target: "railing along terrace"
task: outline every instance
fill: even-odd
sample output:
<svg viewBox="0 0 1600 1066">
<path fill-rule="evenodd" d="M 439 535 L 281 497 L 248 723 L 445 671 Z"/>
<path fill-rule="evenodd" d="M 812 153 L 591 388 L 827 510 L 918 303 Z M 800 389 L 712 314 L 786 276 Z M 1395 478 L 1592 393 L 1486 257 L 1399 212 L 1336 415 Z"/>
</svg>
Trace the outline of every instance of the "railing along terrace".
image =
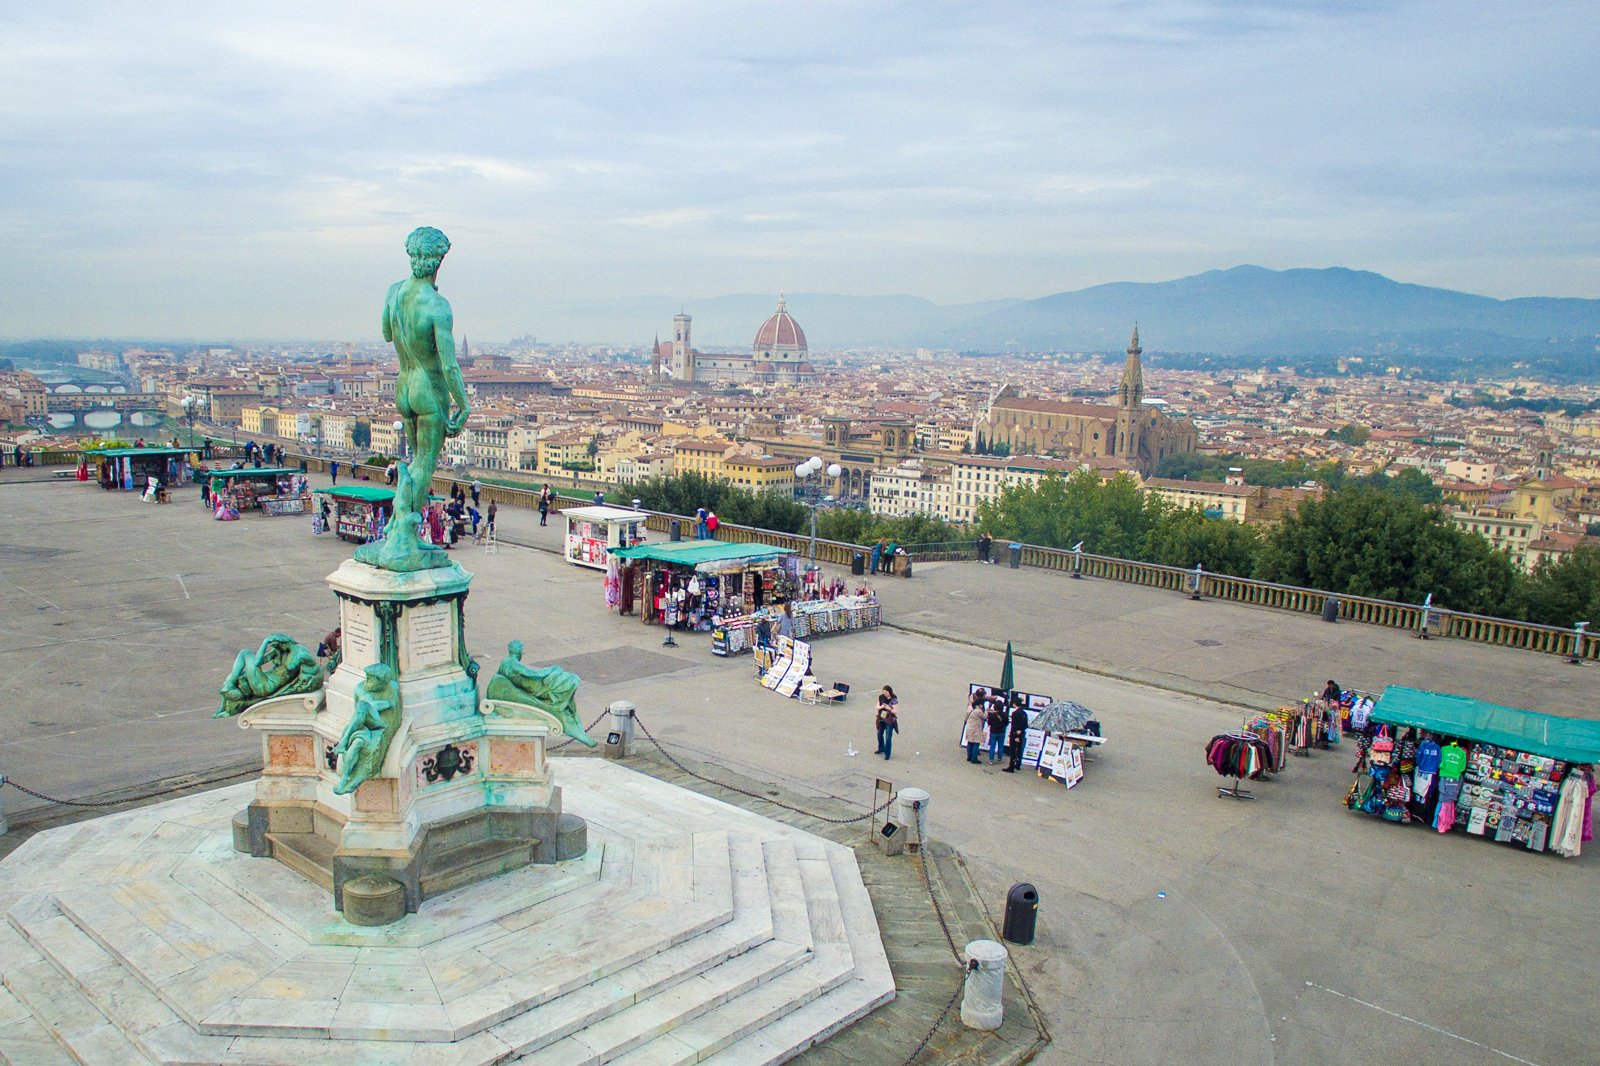
<svg viewBox="0 0 1600 1066">
<path fill-rule="evenodd" d="M 1026 544 L 1021 546 L 1020 565 L 1181 592 L 1206 598 L 1304 614 L 1321 614 L 1331 596 L 1340 620 L 1590 661 L 1600 661 L 1600 636 L 1565 628 L 1368 597 L 1336 593 L 1199 570 Z M 793 550 L 809 560 L 811 537 L 722 522 L 716 532 L 716 539 L 744 543 L 764 543 Z M 902 545 L 910 558 L 918 562 L 976 560 L 975 540 Z M 870 555 L 871 547 L 817 538 L 817 561 L 849 566 L 855 553 Z M 482 496 L 508 506 L 536 508 L 538 491 L 484 484 Z M 694 518 L 638 508 L 647 515 L 646 528 L 665 534 L 674 520 L 680 523 L 681 537 L 694 537 Z M 553 495 L 551 512 L 592 504 L 590 499 Z M 1010 540 L 995 539 L 990 557 L 1000 564 L 1008 563 Z M 383 467 L 357 466 L 356 470 L 381 483 L 385 473 Z M 436 490 L 456 482 L 469 486 L 471 478 L 435 477 Z M 293 455 L 294 460 L 308 459 L 311 469 L 326 470 L 326 460 Z"/>
</svg>

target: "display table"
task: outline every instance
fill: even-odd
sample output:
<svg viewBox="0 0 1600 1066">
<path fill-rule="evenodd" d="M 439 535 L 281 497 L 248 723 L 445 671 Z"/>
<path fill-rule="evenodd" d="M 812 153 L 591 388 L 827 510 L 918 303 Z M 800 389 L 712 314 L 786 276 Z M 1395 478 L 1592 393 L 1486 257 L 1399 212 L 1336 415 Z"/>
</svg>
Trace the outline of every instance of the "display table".
<svg viewBox="0 0 1600 1066">
<path fill-rule="evenodd" d="M 791 604 L 795 638 L 806 640 L 835 633 L 855 631 L 879 627 L 882 621 L 881 605 L 874 596 L 847 596 L 829 600 L 803 601 Z M 723 619 L 712 631 L 712 653 L 721 656 L 740 654 L 754 648 L 757 620 L 765 616 L 775 636 L 781 609 L 768 609 L 758 614 Z"/>
</svg>

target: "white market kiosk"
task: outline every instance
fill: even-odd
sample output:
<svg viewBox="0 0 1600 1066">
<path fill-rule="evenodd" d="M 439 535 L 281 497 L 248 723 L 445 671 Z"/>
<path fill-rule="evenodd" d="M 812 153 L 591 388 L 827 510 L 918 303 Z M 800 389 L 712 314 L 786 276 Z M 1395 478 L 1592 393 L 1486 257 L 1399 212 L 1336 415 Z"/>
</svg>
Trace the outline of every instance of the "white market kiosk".
<svg viewBox="0 0 1600 1066">
<path fill-rule="evenodd" d="M 560 513 L 565 517 L 567 529 L 565 543 L 566 558 L 573 564 L 605 570 L 610 550 L 635 545 L 644 542 L 647 514 L 629 509 L 601 505 L 565 509 Z"/>
</svg>

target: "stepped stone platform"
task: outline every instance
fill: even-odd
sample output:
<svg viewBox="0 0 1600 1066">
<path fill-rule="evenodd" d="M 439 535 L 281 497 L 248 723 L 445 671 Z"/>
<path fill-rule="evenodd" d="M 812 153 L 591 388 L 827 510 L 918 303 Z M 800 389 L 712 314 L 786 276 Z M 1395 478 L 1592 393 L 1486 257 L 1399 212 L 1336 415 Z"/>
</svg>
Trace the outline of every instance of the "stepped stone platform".
<svg viewBox="0 0 1600 1066">
<path fill-rule="evenodd" d="M 277 1066 L 522 1062 L 562 1066 L 785 1062 L 894 997 L 895 988 L 873 907 L 851 848 L 601 760 L 570 759 L 560 769 L 568 804 L 589 820 L 590 852 L 566 863 L 526 867 L 440 895 L 392 925 L 362 928 L 341 921 L 326 890 L 287 865 L 234 852 L 230 819 L 253 789 L 247 783 L 40 833 L 0 865 L 0 1060 L 19 1063 L 220 1063 Z"/>
</svg>

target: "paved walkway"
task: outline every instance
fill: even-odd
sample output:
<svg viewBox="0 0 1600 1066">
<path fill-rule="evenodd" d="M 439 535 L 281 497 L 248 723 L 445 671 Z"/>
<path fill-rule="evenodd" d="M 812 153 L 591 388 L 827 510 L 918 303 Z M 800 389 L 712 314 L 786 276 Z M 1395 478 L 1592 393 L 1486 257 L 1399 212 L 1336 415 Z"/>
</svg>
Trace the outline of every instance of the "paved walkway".
<svg viewBox="0 0 1600 1066">
<path fill-rule="evenodd" d="M 962 637 L 952 641 L 892 628 L 817 641 L 818 674 L 849 681 L 860 698 L 835 707 L 806 707 L 753 686 L 749 658 L 715 659 L 703 634 L 662 649 L 659 629 L 606 612 L 597 574 L 508 542 L 557 543 L 531 513 L 504 510 L 501 551 L 463 550 L 459 560 L 476 575 L 468 611 L 470 648 L 491 665 L 511 638 L 529 640 L 530 662 L 564 662 L 586 679 L 579 699 L 586 721 L 611 700 L 629 698 L 658 737 L 694 759 L 793 794 L 866 808 L 878 775 L 931 792 L 933 835 L 964 854 L 982 898 L 997 912 L 1011 883 L 1028 880 L 1041 890 L 1039 940 L 1014 954 L 1054 1032 L 1038 1063 L 1329 1063 L 1388 1060 L 1555 1064 L 1589 1060 L 1594 1019 L 1587 960 L 1600 952 L 1592 883 L 1600 851 L 1568 863 L 1452 833 L 1444 837 L 1348 814 L 1339 802 L 1349 782 L 1349 750 L 1298 759 L 1251 804 L 1216 799 L 1216 777 L 1199 757 L 1208 736 L 1239 724 L 1240 708 L 1172 690 L 1181 682 L 1253 699 L 1300 694 L 1333 674 L 1346 684 L 1425 683 L 1436 656 L 1460 656 L 1457 679 L 1482 678 L 1486 693 L 1526 705 L 1565 705 L 1544 690 L 1585 683 L 1593 671 L 1538 657 L 1186 599 L 1126 586 L 969 564 L 918 567 L 918 577 L 881 584 L 891 619 Z M 167 507 L 72 483 L 0 486 L 0 768 L 41 790 L 78 798 L 259 759 L 259 739 L 209 714 L 235 652 L 279 631 L 312 643 L 333 624 L 334 602 L 322 579 L 351 553 L 348 543 L 311 535 L 304 517 L 211 522 L 196 496 Z M 1082 700 L 1104 720 L 1110 740 L 1071 793 L 1024 774 L 965 764 L 957 744 L 967 682 L 996 680 L 1001 657 L 986 644 L 1017 638 L 1019 687 Z M 887 681 L 901 694 L 903 730 L 890 763 L 872 757 L 871 693 Z M 1165 689 L 1053 664 L 1049 658 L 1148 672 Z M 36 814 L 9 789 L 5 803 L 22 833 Z"/>
</svg>

